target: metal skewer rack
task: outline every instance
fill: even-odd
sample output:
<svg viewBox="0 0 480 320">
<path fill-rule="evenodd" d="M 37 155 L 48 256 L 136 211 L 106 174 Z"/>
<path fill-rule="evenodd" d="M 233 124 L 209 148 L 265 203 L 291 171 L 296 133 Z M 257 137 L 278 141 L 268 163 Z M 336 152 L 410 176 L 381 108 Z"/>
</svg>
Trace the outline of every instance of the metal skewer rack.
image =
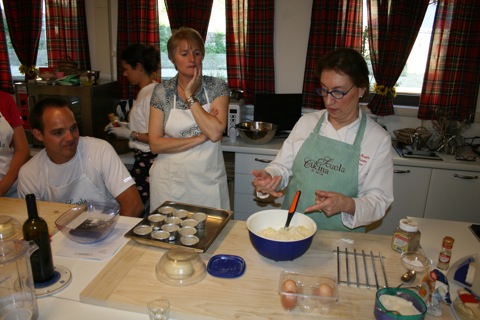
<svg viewBox="0 0 480 320">
<path fill-rule="evenodd" d="M 339 285 L 344 285 L 361 288 L 371 288 L 378 289 L 382 287 L 388 287 L 388 283 L 384 263 L 385 257 L 380 254 L 376 255 L 371 251 L 367 254 L 362 248 L 361 252 L 353 248 L 353 253 L 347 249 L 341 250 L 338 246 L 336 250 L 337 258 L 337 279 Z"/>
</svg>

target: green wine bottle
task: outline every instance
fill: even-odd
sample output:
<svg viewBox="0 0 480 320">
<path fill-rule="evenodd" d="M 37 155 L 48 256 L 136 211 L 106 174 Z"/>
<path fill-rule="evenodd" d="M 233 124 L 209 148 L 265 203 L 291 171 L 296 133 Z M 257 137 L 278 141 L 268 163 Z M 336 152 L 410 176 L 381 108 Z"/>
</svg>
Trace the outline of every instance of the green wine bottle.
<svg viewBox="0 0 480 320">
<path fill-rule="evenodd" d="M 39 217 L 37 209 L 36 199 L 34 194 L 28 194 L 25 199 L 26 199 L 28 218 L 24 223 L 22 228 L 24 240 L 28 241 L 32 240 L 38 245 L 39 249 L 33 252 L 30 258 L 33 276 L 35 283 L 42 283 L 48 281 L 54 277 L 54 269 L 52 253 L 50 243 L 50 239 L 47 224 L 45 220 Z"/>
</svg>

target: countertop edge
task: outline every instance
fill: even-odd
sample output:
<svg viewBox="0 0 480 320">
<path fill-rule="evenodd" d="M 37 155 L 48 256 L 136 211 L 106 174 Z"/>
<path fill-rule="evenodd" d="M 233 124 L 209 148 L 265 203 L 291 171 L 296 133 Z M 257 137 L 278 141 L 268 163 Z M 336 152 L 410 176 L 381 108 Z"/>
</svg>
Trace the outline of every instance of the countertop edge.
<svg viewBox="0 0 480 320">
<path fill-rule="evenodd" d="M 473 162 L 456 160 L 454 155 L 440 154 L 441 160 L 418 159 L 412 158 L 404 158 L 399 156 L 394 147 L 391 148 L 394 166 L 395 165 L 429 168 L 435 169 L 454 170 L 480 172 L 480 160 L 474 161 Z M 250 144 L 243 141 L 238 136 L 235 142 L 231 142 L 228 137 L 224 137 L 221 142 L 222 146 L 222 151 L 227 152 L 268 155 L 276 156 L 286 138 L 275 138 L 267 144 Z M 128 166 L 133 165 L 134 161 L 133 152 L 130 152 L 122 154 L 118 154 L 124 164 Z M 41 149 L 37 148 L 30 148 L 30 154 L 31 156 L 35 155 Z"/>
</svg>

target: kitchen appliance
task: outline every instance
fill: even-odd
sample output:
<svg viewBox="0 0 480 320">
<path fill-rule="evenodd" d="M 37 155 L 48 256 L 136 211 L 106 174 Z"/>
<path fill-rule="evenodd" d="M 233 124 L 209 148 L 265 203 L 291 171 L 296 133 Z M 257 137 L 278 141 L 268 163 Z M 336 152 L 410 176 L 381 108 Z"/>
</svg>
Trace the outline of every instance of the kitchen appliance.
<svg viewBox="0 0 480 320">
<path fill-rule="evenodd" d="M 302 112 L 303 94 L 264 94 L 266 93 L 259 94 L 255 94 L 254 109 L 254 121 L 260 121 L 273 123 L 278 125 L 276 135 L 283 135 L 287 134 L 291 131 L 298 120 L 301 116 Z"/>
<path fill-rule="evenodd" d="M 39 247 L 32 241 L 28 242 L 23 240 L 6 240 L 0 242 L 0 270 L 2 270 L 0 277 L 0 314 L 2 319 L 37 319 L 39 315 L 30 261 L 30 256 Z"/>
<path fill-rule="evenodd" d="M 231 129 L 236 127 L 236 125 L 242 121 L 242 117 L 244 117 L 245 112 L 243 112 L 243 111 L 245 104 L 243 99 L 238 100 L 232 99 L 231 98 L 228 108 L 228 123 L 226 132 L 229 137 L 230 135 Z M 239 134 L 237 130 L 234 131 L 236 131 L 236 135 L 238 136 Z"/>
<path fill-rule="evenodd" d="M 248 121 L 239 123 L 236 127 L 239 133 L 240 133 L 240 137 L 248 143 L 255 144 L 263 144 L 267 143 L 272 139 L 273 139 L 277 130 L 277 126 L 276 124 L 258 121 Z"/>
</svg>

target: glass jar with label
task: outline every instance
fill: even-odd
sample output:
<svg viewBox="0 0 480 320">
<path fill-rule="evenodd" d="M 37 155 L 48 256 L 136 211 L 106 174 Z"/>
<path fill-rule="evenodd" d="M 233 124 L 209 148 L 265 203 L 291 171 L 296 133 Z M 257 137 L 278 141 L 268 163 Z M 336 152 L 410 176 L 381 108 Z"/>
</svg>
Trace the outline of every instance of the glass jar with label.
<svg viewBox="0 0 480 320">
<path fill-rule="evenodd" d="M 405 218 L 399 221 L 399 226 L 395 230 L 392 237 L 392 241 L 391 245 L 392 249 L 396 251 L 401 253 L 409 251 L 415 251 L 419 248 L 421 233 L 420 233 L 418 224 L 413 220 Z"/>
<path fill-rule="evenodd" d="M 450 261 L 452 252 L 451 252 L 455 239 L 449 236 L 445 236 L 443 239 L 442 243 L 442 247 L 439 256 L 437 264 L 437 268 L 443 270 L 448 270 Z"/>
</svg>

